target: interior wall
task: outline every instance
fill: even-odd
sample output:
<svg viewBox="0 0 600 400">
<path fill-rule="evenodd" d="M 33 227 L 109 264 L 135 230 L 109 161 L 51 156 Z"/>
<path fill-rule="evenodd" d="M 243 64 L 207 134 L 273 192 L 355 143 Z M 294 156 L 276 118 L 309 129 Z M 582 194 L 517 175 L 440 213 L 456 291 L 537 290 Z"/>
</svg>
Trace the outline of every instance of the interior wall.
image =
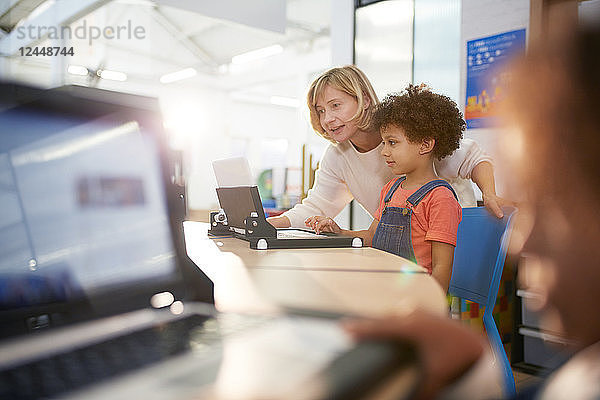
<svg viewBox="0 0 600 400">
<path fill-rule="evenodd" d="M 462 0 L 461 42 L 460 51 L 460 100 L 459 105 L 464 113 L 466 90 L 466 45 L 468 41 L 478 38 L 518 29 L 528 29 L 529 17 L 529 0 Z M 497 128 L 488 128 L 484 129 L 468 129 L 464 136 L 476 140 L 482 148 L 497 160 L 499 149 L 499 140 L 503 132 Z M 507 178 L 504 168 L 496 163 L 494 166 L 495 170 L 496 185 L 497 193 L 502 196 Z"/>
<path fill-rule="evenodd" d="M 228 93 L 224 92 L 207 94 L 198 100 L 206 105 L 197 114 L 204 114 L 201 124 L 188 142 L 188 204 L 191 209 L 218 209 L 215 191 L 216 183 L 212 170 L 212 160 L 234 156 L 246 156 L 255 179 L 263 169 L 273 168 L 300 167 L 301 163 L 300 150 L 306 133 L 303 127 L 303 117 L 299 109 L 275 106 L 267 104 L 255 104 L 240 102 L 231 99 Z"/>
<path fill-rule="evenodd" d="M 600 0 L 586 0 L 580 2 L 578 6 L 578 12 L 579 22 L 584 25 L 597 26 L 600 22 Z"/>
<path fill-rule="evenodd" d="M 195 135 L 192 145 L 186 149 L 189 157 L 188 190 L 188 204 L 191 209 L 213 209 L 218 206 L 215 191 L 216 184 L 212 170 L 211 161 L 215 159 L 236 156 L 244 156 L 248 159 L 255 179 L 264 169 L 273 169 L 282 174 L 285 168 L 301 168 L 301 151 L 303 143 L 313 143 L 308 147 L 315 155 L 315 164 L 320 157 L 327 142 L 314 133 L 308 122 L 308 113 L 305 102 L 307 89 L 315 74 L 320 73 L 330 66 L 330 48 L 328 44 L 303 57 L 299 56 L 288 60 L 288 70 L 293 70 L 285 77 L 278 77 L 292 86 L 293 96 L 297 101 L 298 107 L 288 107 L 269 103 L 269 85 L 264 88 L 265 94 L 256 94 L 240 99 L 233 88 L 218 95 L 207 109 L 206 121 L 212 126 L 201 134 Z M 297 184 L 301 184 L 299 176 Z M 289 66 L 294 63 L 294 67 Z"/>
</svg>

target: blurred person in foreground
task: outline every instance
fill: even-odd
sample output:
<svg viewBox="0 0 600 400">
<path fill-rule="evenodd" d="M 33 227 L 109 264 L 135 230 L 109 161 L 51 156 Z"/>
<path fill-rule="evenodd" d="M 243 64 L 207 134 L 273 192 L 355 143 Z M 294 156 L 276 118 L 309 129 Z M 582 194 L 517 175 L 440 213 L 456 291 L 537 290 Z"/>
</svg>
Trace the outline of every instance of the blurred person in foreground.
<svg viewBox="0 0 600 400">
<path fill-rule="evenodd" d="M 551 399 L 600 399 L 600 216 L 600 169 L 597 161 L 600 147 L 600 29 L 583 30 L 572 30 L 561 37 L 562 42 L 556 42 L 531 50 L 527 58 L 513 65 L 511 87 L 512 92 L 506 114 L 507 129 L 503 134 L 503 167 L 511 171 L 509 197 L 522 199 L 512 235 L 511 252 L 527 254 L 529 262 L 519 272 L 520 277 L 527 270 L 526 290 L 539 294 L 545 326 L 561 333 L 573 342 L 573 356 L 537 386 L 520 391 L 516 398 Z M 468 381 L 476 378 L 487 350 L 485 341 L 471 330 L 454 321 L 416 312 L 407 317 L 392 317 L 382 320 L 358 320 L 345 322 L 345 327 L 356 339 L 377 338 L 400 338 L 412 340 L 419 348 L 425 371 L 420 398 L 452 397 L 458 387 L 468 387 Z M 462 398 L 486 398 L 482 393 L 464 390 Z"/>
</svg>

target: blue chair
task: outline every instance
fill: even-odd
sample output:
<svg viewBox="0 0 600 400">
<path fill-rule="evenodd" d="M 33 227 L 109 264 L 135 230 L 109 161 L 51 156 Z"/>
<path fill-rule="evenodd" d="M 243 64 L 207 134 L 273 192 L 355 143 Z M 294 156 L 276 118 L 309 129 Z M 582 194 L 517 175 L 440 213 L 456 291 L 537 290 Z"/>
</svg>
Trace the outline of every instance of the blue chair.
<svg viewBox="0 0 600 400">
<path fill-rule="evenodd" d="M 449 287 L 449 294 L 477 303 L 485 307 L 483 321 L 488 337 L 496 358 L 503 368 L 504 387 L 506 396 L 514 396 L 516 392 L 513 374 L 492 314 L 496 301 L 505 260 L 510 232 L 510 222 L 517 210 L 513 207 L 507 207 L 503 209 L 504 217 L 499 219 L 492 215 L 484 207 L 462 208 L 462 220 L 458 228 L 458 237 L 454 255 L 453 269 Z"/>
</svg>

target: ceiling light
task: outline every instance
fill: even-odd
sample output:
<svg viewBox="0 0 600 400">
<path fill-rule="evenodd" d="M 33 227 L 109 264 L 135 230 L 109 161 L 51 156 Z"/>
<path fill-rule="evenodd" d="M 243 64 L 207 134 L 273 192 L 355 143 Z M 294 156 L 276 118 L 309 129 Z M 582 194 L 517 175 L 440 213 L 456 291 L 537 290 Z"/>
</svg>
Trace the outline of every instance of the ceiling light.
<svg viewBox="0 0 600 400">
<path fill-rule="evenodd" d="M 97 75 L 103 79 L 119 81 L 124 81 L 127 79 L 127 75 L 125 73 L 116 71 L 106 70 L 101 70 L 97 72 Z"/>
<path fill-rule="evenodd" d="M 271 96 L 270 99 L 270 103 L 276 105 L 284 106 L 288 107 L 297 108 L 300 106 L 300 102 L 298 99 L 289 97 L 275 96 Z"/>
<path fill-rule="evenodd" d="M 230 96 L 233 101 L 245 102 L 249 103 L 262 104 L 269 104 L 269 100 L 266 96 L 249 93 L 241 92 L 230 92 Z"/>
<path fill-rule="evenodd" d="M 232 64 L 241 64 L 260 59 L 269 57 L 283 52 L 283 47 L 279 44 L 274 45 L 251 51 L 232 57 Z"/>
<path fill-rule="evenodd" d="M 197 71 L 193 68 L 190 67 L 182 70 L 171 73 L 166 74 L 160 77 L 160 83 L 169 83 L 174 82 L 192 77 L 196 75 Z"/>
<path fill-rule="evenodd" d="M 87 76 L 89 72 L 87 68 L 83 66 L 77 65 L 69 65 L 68 68 L 68 73 L 75 75 L 83 76 Z"/>
</svg>

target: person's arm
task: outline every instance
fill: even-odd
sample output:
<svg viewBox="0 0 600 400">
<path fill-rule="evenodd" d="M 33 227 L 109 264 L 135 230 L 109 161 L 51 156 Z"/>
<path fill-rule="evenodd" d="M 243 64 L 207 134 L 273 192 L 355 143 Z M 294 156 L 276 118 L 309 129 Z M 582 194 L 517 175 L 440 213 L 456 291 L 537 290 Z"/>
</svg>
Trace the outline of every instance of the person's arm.
<svg viewBox="0 0 600 400">
<path fill-rule="evenodd" d="M 415 344 L 420 355 L 424 375 L 422 380 L 423 384 L 416 398 L 421 399 L 432 399 L 445 388 L 458 380 L 475 365 L 484 353 L 484 341 L 474 330 L 446 317 L 434 316 L 419 309 L 409 315 L 359 320 L 347 320 L 342 323 L 344 328 L 355 340 L 380 339 L 407 340 Z M 473 394 L 473 398 L 478 398 Z"/>
<path fill-rule="evenodd" d="M 354 231 L 348 230 L 341 230 L 342 235 L 358 237 L 362 239 L 363 243 L 363 246 L 368 247 L 372 246 L 372 241 L 379 222 L 380 220 L 374 219 L 370 226 L 367 230 Z"/>
<path fill-rule="evenodd" d="M 288 217 L 284 215 L 278 215 L 280 216 L 269 217 L 267 218 L 267 222 L 268 222 L 273 226 L 276 228 L 287 228 L 291 226 L 291 223 Z"/>
<path fill-rule="evenodd" d="M 484 204 L 491 213 L 499 218 L 504 216 L 500 206 L 510 203 L 496 195 L 494 174 L 491 157 L 473 140 L 469 139 L 462 139 L 459 148 L 451 155 L 441 160 L 436 162 L 436 169 L 438 173 L 442 178 L 452 180 L 458 177 L 465 179 L 471 179 L 478 187 L 481 191 L 483 195 Z"/>
<path fill-rule="evenodd" d="M 438 282 L 445 292 L 448 290 L 452 269 L 454 250 L 457 243 L 457 235 L 459 224 L 462 218 L 462 209 L 459 203 L 455 199 L 453 194 L 448 188 L 442 187 L 437 187 L 431 193 L 429 199 L 426 204 L 427 208 L 425 212 L 428 216 L 425 240 L 431 244 L 432 276 Z"/>
<path fill-rule="evenodd" d="M 455 180 L 456 178 L 471 179 L 471 175 L 474 168 L 479 164 L 485 161 L 492 163 L 492 159 L 474 140 L 468 139 L 461 139 L 459 148 L 455 150 L 452 154 L 440 160 L 435 161 L 436 171 L 440 177 L 449 180 Z"/>
<path fill-rule="evenodd" d="M 315 181 L 313 187 L 308 193 L 307 197 L 303 201 L 281 215 L 277 217 L 272 217 L 267 219 L 272 225 L 279 228 L 288 227 L 295 227 L 300 228 L 305 226 L 305 221 L 309 216 L 320 215 L 330 217 L 336 217 L 342 210 L 353 198 L 346 184 L 341 178 L 343 165 L 338 157 L 336 153 L 336 149 L 330 146 L 326 151 L 315 174 Z"/>
<path fill-rule="evenodd" d="M 379 221 L 376 219 L 373 220 L 370 226 L 367 230 L 349 230 L 341 229 L 332 218 L 323 216 L 311 216 L 305 222 L 306 226 L 310 227 L 318 234 L 322 232 L 330 232 L 349 236 L 358 237 L 363 240 L 363 246 L 371 246 L 373 237 L 377 228 Z"/>
<path fill-rule="evenodd" d="M 493 165 L 487 160 L 476 165 L 471 174 L 472 181 L 475 182 L 481 191 L 484 205 L 488 210 L 492 214 L 501 219 L 504 215 L 501 207 L 512 203 L 496 195 L 495 182 L 493 169 Z"/>
<path fill-rule="evenodd" d="M 452 265 L 455 246 L 450 244 L 436 241 L 432 241 L 432 276 L 440 285 L 445 292 L 447 293 L 452 272 Z"/>
</svg>

